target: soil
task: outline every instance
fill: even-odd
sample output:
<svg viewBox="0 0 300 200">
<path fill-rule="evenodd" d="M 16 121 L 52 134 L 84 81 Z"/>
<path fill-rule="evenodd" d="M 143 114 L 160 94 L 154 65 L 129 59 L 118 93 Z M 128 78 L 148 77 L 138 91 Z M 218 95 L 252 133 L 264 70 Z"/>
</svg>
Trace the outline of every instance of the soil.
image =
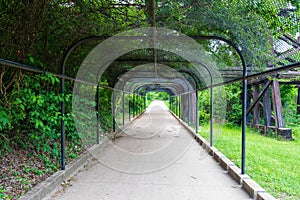
<svg viewBox="0 0 300 200">
<path fill-rule="evenodd" d="M 57 171 L 60 170 L 60 159 L 54 159 L 46 152 L 42 152 L 38 153 L 33 150 L 29 149 L 13 149 L 8 151 L 5 156 L 0 155 L 0 178 L 0 200 L 17 199 L 24 194 L 34 187 L 34 186 L 43 181 Z M 67 158 L 71 160 L 71 159 L 76 157 L 85 150 L 79 146 L 76 150 L 72 150 L 67 147 L 66 150 L 72 154 L 72 158 Z M 43 159 L 42 155 L 47 159 Z M 47 160 L 47 163 L 44 161 Z"/>
<path fill-rule="evenodd" d="M 46 168 L 43 159 L 39 157 L 36 153 L 21 149 L 15 149 L 9 152 L 8 151 L 7 155 L 1 158 L 0 165 L 1 163 L 0 174 L 1 178 L 0 183 L 0 199 L 17 199 L 23 194 L 25 193 L 35 186 L 35 185 L 44 180 L 51 175 L 54 171 Z"/>
</svg>

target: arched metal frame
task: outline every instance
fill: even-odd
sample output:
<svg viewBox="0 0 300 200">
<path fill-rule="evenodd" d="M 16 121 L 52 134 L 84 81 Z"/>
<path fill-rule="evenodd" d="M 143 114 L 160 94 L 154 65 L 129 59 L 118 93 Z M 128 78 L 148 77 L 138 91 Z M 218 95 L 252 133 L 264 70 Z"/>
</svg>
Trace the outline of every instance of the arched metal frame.
<svg viewBox="0 0 300 200">
<path fill-rule="evenodd" d="M 243 82 L 243 86 L 242 117 L 242 145 L 241 166 L 241 174 L 245 173 L 246 146 L 246 117 L 247 107 L 246 109 L 247 101 L 247 68 L 245 60 L 241 52 L 237 46 L 231 41 L 222 37 L 216 36 L 194 36 L 193 39 L 204 40 L 212 40 L 210 39 L 220 40 L 226 43 L 234 49 L 237 53 L 242 63 L 243 71 L 243 76 L 242 78 Z M 97 40 L 103 40 L 109 37 L 107 36 L 90 36 L 92 37 L 87 37 L 80 40 L 76 42 L 69 48 L 64 56 L 61 69 L 62 80 L 61 81 L 61 91 L 63 98 L 62 97 L 61 108 L 62 117 L 61 124 L 61 169 L 65 171 L 65 164 L 66 166 L 65 157 L 65 130 L 64 119 L 65 111 L 64 98 L 65 90 L 64 92 L 65 84 L 65 68 L 68 58 L 74 49 L 81 44 L 88 41 Z M 99 103 L 98 93 L 97 98 L 97 106 Z M 99 113 L 97 115 L 97 121 L 99 121 Z M 211 85 L 211 88 L 218 85 Z M 98 82 L 97 89 L 100 87 Z M 96 109 L 99 109 L 98 105 Z M 98 123 L 97 125 L 97 131 L 98 129 Z"/>
<path fill-rule="evenodd" d="M 135 81 L 134 83 L 133 81 L 126 92 L 128 93 L 137 94 L 143 96 L 145 95 L 141 95 L 135 87 L 140 87 L 135 85 L 141 83 L 141 81 Z M 127 72 L 129 72 L 129 70 L 125 70 L 121 72 L 116 76 L 115 77 L 113 81 L 113 86 L 114 88 L 117 82 L 120 78 L 120 76 L 124 75 Z M 125 90 L 124 85 L 125 87 L 125 83 L 129 82 L 129 80 L 135 78 L 135 79 L 139 79 L 139 78 L 144 80 L 144 79 L 146 78 L 142 76 L 140 77 L 131 77 L 127 79 L 123 80 L 123 85 L 121 90 L 124 92 Z M 113 95 L 113 131 L 117 130 L 116 129 L 115 116 L 114 109 L 115 111 L 115 105 L 114 92 Z M 173 87 L 175 93 L 181 93 L 180 88 L 179 90 Z M 177 84 L 178 84 L 178 79 L 173 80 L 175 79 L 171 80 Z M 146 71 L 138 71 L 141 72 L 147 73 Z M 145 79 L 151 79 L 153 78 L 148 77 L 148 78 Z M 135 102 L 135 97 L 133 102 L 134 104 Z M 133 115 L 134 117 L 136 113 L 133 113 Z M 144 85 L 148 82 L 141 84 Z M 182 88 L 182 91 L 184 91 L 184 88 Z M 145 99 L 144 101 L 144 107 L 145 105 Z M 183 84 L 179 84 L 179 86 L 181 85 Z M 129 110 L 129 114 L 130 116 L 130 112 Z M 123 112 L 123 116 L 124 118 L 124 114 Z M 172 90 L 172 87 L 168 87 L 171 88 Z M 152 84 L 153 86 L 153 83 Z M 130 109 L 130 106 L 129 107 Z M 129 118 L 130 120 L 130 117 Z"/>
<path fill-rule="evenodd" d="M 213 122 L 212 124 L 213 116 L 213 100 L 212 102 L 213 96 L 213 88 L 211 87 L 213 83 L 213 79 L 212 74 L 210 68 L 203 63 L 199 63 L 208 71 L 210 78 L 210 87 L 209 85 L 210 91 L 210 146 L 212 146 L 213 136 Z M 200 79 L 198 76 L 197 79 L 191 70 L 183 69 L 181 69 L 177 71 L 180 73 L 183 73 L 188 75 L 191 77 L 192 77 L 194 85 L 194 90 L 196 94 L 196 105 L 197 107 L 195 115 L 196 114 L 195 120 L 196 132 L 197 134 L 198 132 L 198 125 L 199 127 L 198 120 L 198 92 L 197 88 L 199 88 L 198 82 Z M 130 70 L 125 70 L 121 72 L 115 77 L 115 78 L 113 82 L 113 87 L 116 83 L 116 82 L 120 77 L 122 75 L 129 71 Z M 190 98 L 188 98 L 188 107 L 190 107 Z M 190 126 L 190 118 L 188 118 L 188 123 Z M 188 113 L 188 117 L 190 117 L 190 114 Z M 115 129 L 115 122 L 114 124 L 114 131 Z M 127 80 L 123 82 L 127 82 L 129 80 Z M 188 108 L 188 112 L 190 110 L 190 108 Z M 189 96 L 187 97 L 190 97 L 190 94 L 188 94 Z M 189 90 L 188 93 L 190 93 Z M 143 78 L 145 77 L 140 77 Z"/>
<path fill-rule="evenodd" d="M 258 73 L 244 76 L 240 78 L 234 79 L 234 80 L 216 84 L 215 83 L 212 87 L 223 85 L 240 81 L 247 81 L 245 80 L 266 76 L 271 75 L 282 72 L 282 71 L 291 70 L 300 67 L 300 62 L 296 62 L 296 63 L 291 64 L 280 67 L 274 68 Z M 48 71 L 40 69 L 36 67 L 23 64 L 7 60 L 0 58 L 0 65 L 6 66 L 14 68 L 28 71 L 38 73 L 50 73 Z M 75 78 L 69 77 L 65 75 L 56 73 L 51 73 L 62 80 L 66 79 L 69 80 L 75 81 Z M 63 155 L 61 158 L 61 169 L 64 170 L 65 168 L 65 163 Z M 63 121 L 61 123 L 63 128 L 61 130 L 61 138 L 65 137 L 64 136 L 64 132 Z M 245 161 L 243 158 L 242 163 L 243 169 L 245 166 Z M 62 156 L 64 152 L 64 146 L 62 146 Z M 62 83 L 62 88 L 63 90 L 64 86 Z M 242 153 L 242 156 L 244 152 L 245 154 L 245 149 Z M 246 138 L 242 137 L 242 140 Z M 61 143 L 63 144 L 63 142 L 61 139 Z M 83 81 L 81 80 L 76 80 L 79 81 Z M 94 83 L 90 83 L 88 84 L 92 84 Z M 62 104 L 63 106 L 63 102 L 62 100 Z M 245 129 L 242 130 L 245 131 Z M 243 140 L 242 143 L 243 145 Z M 244 149 L 243 147 L 242 150 Z"/>
</svg>

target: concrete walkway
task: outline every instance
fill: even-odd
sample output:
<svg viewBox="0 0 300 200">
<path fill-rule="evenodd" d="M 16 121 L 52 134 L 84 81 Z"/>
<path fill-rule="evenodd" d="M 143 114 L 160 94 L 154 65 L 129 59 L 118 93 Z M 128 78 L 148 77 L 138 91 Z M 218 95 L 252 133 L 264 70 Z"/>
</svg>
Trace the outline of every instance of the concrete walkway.
<svg viewBox="0 0 300 200">
<path fill-rule="evenodd" d="M 73 177 L 70 186 L 58 192 L 53 196 L 48 198 L 56 200 L 92 200 L 96 199 L 111 200 L 187 200 L 211 199 L 216 200 L 238 200 L 251 199 L 247 193 L 227 174 L 205 150 L 201 147 L 169 112 L 163 103 L 159 101 L 155 101 L 150 106 L 145 113 L 126 128 L 123 133 L 123 137 L 119 138 L 102 149 L 95 157 L 94 161 L 89 164 L 89 166 L 82 170 Z"/>
</svg>

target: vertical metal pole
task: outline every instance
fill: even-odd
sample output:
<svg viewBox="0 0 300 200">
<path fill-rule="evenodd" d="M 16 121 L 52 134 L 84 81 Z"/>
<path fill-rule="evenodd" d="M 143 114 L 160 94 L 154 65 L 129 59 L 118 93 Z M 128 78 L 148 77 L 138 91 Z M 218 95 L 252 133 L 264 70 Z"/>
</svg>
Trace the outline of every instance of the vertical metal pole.
<svg viewBox="0 0 300 200">
<path fill-rule="evenodd" d="M 115 95 L 113 90 L 112 95 L 112 99 L 113 103 L 112 101 L 112 107 L 113 121 L 113 132 L 117 131 L 116 130 L 116 123 L 115 119 L 116 121 L 115 116 Z"/>
<path fill-rule="evenodd" d="M 178 107 L 179 103 L 179 99 L 178 101 L 179 97 L 180 96 L 176 96 L 176 115 L 177 117 L 179 112 L 177 111 L 179 111 Z"/>
<path fill-rule="evenodd" d="M 138 116 L 139 112 L 139 97 L 140 96 L 136 95 L 136 116 Z"/>
<path fill-rule="evenodd" d="M 243 83 L 243 102 L 242 109 L 243 107 L 242 114 L 242 118 L 243 116 L 242 123 L 242 152 L 241 167 L 242 165 L 241 173 L 243 174 L 245 173 L 245 169 L 246 145 L 246 114 L 247 96 L 247 80 L 244 80 Z"/>
<path fill-rule="evenodd" d="M 140 111 L 140 97 L 141 96 L 137 95 L 137 117 L 139 115 Z"/>
<path fill-rule="evenodd" d="M 135 108 L 136 110 L 135 105 L 135 94 L 133 94 L 133 104 L 132 102 L 133 106 L 133 119 L 135 116 Z"/>
<path fill-rule="evenodd" d="M 141 94 L 139 98 L 140 99 L 139 103 L 140 101 L 140 113 L 142 113 L 143 109 L 143 100 Z"/>
<path fill-rule="evenodd" d="M 138 111 L 136 115 L 139 115 L 141 112 L 141 100 L 139 99 L 141 99 L 140 95 L 137 95 L 137 99 Z"/>
<path fill-rule="evenodd" d="M 141 96 L 139 94 L 139 114 L 141 114 L 142 110 Z"/>
<path fill-rule="evenodd" d="M 246 123 L 247 103 L 247 79 L 243 80 L 243 94 L 242 111 L 242 147 L 241 164 L 241 174 L 245 174 L 245 170 L 246 154 Z M 244 71 L 243 70 L 243 75 L 244 77 L 247 76 L 247 68 L 245 64 L 246 63 L 243 63 Z"/>
<path fill-rule="evenodd" d="M 176 98 L 177 97 L 173 96 L 173 112 L 176 116 Z"/>
<path fill-rule="evenodd" d="M 65 126 L 64 122 L 65 108 L 64 100 L 65 96 L 65 80 L 63 77 L 61 80 L 61 92 L 62 96 L 61 105 L 61 117 L 62 115 L 61 122 L 61 169 L 64 170 L 65 170 L 66 161 L 65 160 Z M 64 77 L 65 73 L 65 68 L 63 64 L 62 69 L 62 74 Z"/>
<path fill-rule="evenodd" d="M 213 90 L 212 83 L 211 81 L 210 94 L 210 146 L 213 146 Z"/>
<path fill-rule="evenodd" d="M 129 117 L 129 121 L 131 121 L 131 94 L 129 94 L 128 103 L 129 104 L 128 109 Z"/>
<path fill-rule="evenodd" d="M 125 124 L 125 94 L 123 90 L 122 95 L 122 121 L 124 127 Z"/>
<path fill-rule="evenodd" d="M 188 109 L 188 124 L 190 127 L 190 94 L 188 91 L 188 107 L 187 105 Z"/>
<path fill-rule="evenodd" d="M 137 114 L 136 115 L 138 116 L 140 112 L 140 97 L 141 96 L 137 95 Z"/>
<path fill-rule="evenodd" d="M 99 103 L 99 85 L 97 85 L 96 98 L 96 110 L 97 110 L 96 114 L 97 120 L 97 135 L 96 140 L 98 141 L 96 141 L 98 145 L 100 143 L 100 139 L 99 134 L 100 134 L 99 119 L 100 121 L 99 116 L 99 111 L 100 113 L 99 106 L 100 108 Z"/>
<path fill-rule="evenodd" d="M 178 109 L 179 105 L 179 96 L 176 96 L 176 114 L 178 117 L 179 109 L 179 107 Z"/>
<path fill-rule="evenodd" d="M 173 97 L 171 95 L 170 100 L 170 109 L 173 113 L 172 103 Z"/>
<path fill-rule="evenodd" d="M 173 107 L 174 113 L 176 116 L 176 96 L 174 96 L 173 99 Z"/>
<path fill-rule="evenodd" d="M 179 96 L 179 115 L 178 115 L 181 120 L 181 104 L 182 104 L 181 100 L 181 96 Z"/>
<path fill-rule="evenodd" d="M 196 122 L 195 126 L 196 124 L 195 128 L 196 126 L 196 134 L 198 134 L 199 128 L 199 120 L 198 105 L 198 91 L 196 90 L 195 94 L 196 92 L 195 96 L 196 94 L 196 112 L 195 110 L 196 114 L 195 112 L 196 117 L 195 124 Z"/>
<path fill-rule="evenodd" d="M 173 95 L 171 100 L 172 106 L 172 110 L 173 114 L 175 111 L 174 106 L 175 108 L 174 103 L 174 97 Z"/>
<path fill-rule="evenodd" d="M 139 110 L 139 114 L 141 114 L 142 110 L 141 96 L 139 94 L 138 96 L 138 102 L 139 108 L 138 106 Z"/>
</svg>

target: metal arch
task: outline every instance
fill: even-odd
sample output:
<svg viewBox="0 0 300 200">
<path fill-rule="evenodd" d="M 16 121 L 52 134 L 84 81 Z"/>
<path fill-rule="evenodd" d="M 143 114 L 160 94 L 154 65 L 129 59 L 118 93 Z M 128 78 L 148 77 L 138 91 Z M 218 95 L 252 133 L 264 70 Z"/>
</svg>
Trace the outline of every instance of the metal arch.
<svg viewBox="0 0 300 200">
<path fill-rule="evenodd" d="M 216 40 L 220 40 L 224 42 L 230 46 L 236 51 L 240 58 L 242 63 L 243 71 L 243 78 L 240 78 L 234 81 L 244 80 L 246 80 L 245 79 L 247 75 L 247 66 L 244 58 L 240 49 L 230 40 L 220 36 L 207 36 L 201 35 L 199 36 L 187 36 L 193 39 L 204 40 L 212 40 L 212 39 Z M 81 39 L 73 43 L 68 49 L 64 55 L 62 65 L 62 72 L 66 72 L 65 71 L 64 67 L 65 69 L 66 62 L 69 56 L 76 47 L 86 42 L 91 41 L 95 41 L 104 40 L 111 37 L 112 36 L 90 36 Z M 134 36 L 126 36 L 126 38 L 134 38 Z M 119 38 L 124 38 L 125 36 L 121 37 Z M 63 73 L 62 73 L 62 75 L 66 75 Z"/>
<path fill-rule="evenodd" d="M 210 146 L 214 145 L 213 144 L 213 78 L 212 73 L 209 67 L 205 64 L 201 62 L 196 62 L 206 69 L 209 74 L 210 78 L 210 87 L 209 85 L 210 91 Z M 196 135 L 198 132 L 199 121 L 198 118 L 198 89 L 199 89 L 197 80 L 201 79 L 198 76 L 196 80 L 196 78 L 193 76 L 195 72 L 193 71 L 188 70 L 184 69 L 186 70 L 181 70 L 182 72 L 187 74 L 192 77 L 196 85 L 196 102 L 197 106 L 196 113 Z M 198 69 L 196 67 L 196 72 L 198 72 L 199 73 Z M 178 71 L 180 71 L 179 69 Z"/>
<path fill-rule="evenodd" d="M 127 70 L 122 71 L 116 76 L 115 77 L 113 81 L 113 88 L 115 86 L 116 82 L 122 74 L 126 74 L 124 73 L 131 71 L 127 69 Z M 133 77 L 135 78 L 143 78 L 147 79 L 156 78 L 154 77 Z M 126 79 L 123 81 L 124 83 L 131 79 L 132 77 L 128 78 L 130 79 Z M 146 73 L 148 72 L 146 71 L 140 71 Z M 176 79 L 177 81 L 179 78 Z M 172 80 L 176 80 L 174 79 L 172 79 Z M 197 90 L 197 88 L 194 89 Z M 169 78 L 164 78 L 167 79 Z"/>
<path fill-rule="evenodd" d="M 115 113 L 115 97 L 114 93 L 112 93 L 113 97 L 112 95 L 113 101 L 113 128 L 114 132 L 116 130 Z M 117 81 L 122 74 L 124 74 L 130 70 L 125 70 L 121 72 L 116 76 L 115 77 L 113 81 L 113 86 L 115 86 Z M 131 77 L 130 77 L 123 82 L 124 83 L 122 87 L 123 87 L 122 91 L 123 90 L 124 91 L 124 84 L 128 82 L 128 81 L 133 78 Z M 135 84 L 131 84 L 130 86 L 129 93 L 131 93 L 131 87 Z M 148 77 L 145 79 L 150 79 L 150 80 L 154 78 L 155 77 L 150 78 L 152 77 Z M 140 78 L 144 79 L 146 77 L 133 77 L 136 78 Z M 140 92 L 135 92 L 138 90 L 133 90 L 133 93 L 138 93 Z M 137 83 L 141 83 L 139 82 L 141 81 L 137 82 Z M 177 84 L 177 81 L 176 82 Z M 176 92 L 176 89 L 175 90 Z"/>
<path fill-rule="evenodd" d="M 232 41 L 219 36 L 199 36 L 193 38 L 206 39 L 215 39 L 220 40 L 226 43 L 235 49 L 235 50 L 238 54 L 241 60 L 243 69 L 243 91 L 242 110 L 242 143 L 241 162 L 241 174 L 245 174 L 246 150 L 246 125 L 247 101 L 247 79 L 244 78 L 247 76 L 247 67 L 246 62 L 240 50 Z"/>
<path fill-rule="evenodd" d="M 198 87 L 199 89 L 197 79 L 199 80 L 199 77 L 196 78 L 193 73 L 192 74 L 189 70 L 183 69 L 185 70 L 181 69 L 179 70 L 178 71 L 178 72 L 187 74 L 188 75 L 194 80 L 195 87 L 197 88 L 195 91 L 196 95 L 195 93 L 196 97 L 196 110 L 195 115 L 196 113 L 196 120 L 195 118 L 196 123 L 196 127 L 195 125 L 196 131 L 195 129 L 196 133 L 197 134 L 198 134 L 199 126 L 199 120 L 198 105 L 198 89 L 197 91 Z"/>
<path fill-rule="evenodd" d="M 239 49 L 232 41 L 219 36 L 190 36 L 192 37 L 190 38 L 203 40 L 208 39 L 213 39 L 220 40 L 228 44 L 235 49 L 235 50 L 238 54 L 242 62 L 243 70 L 243 90 L 242 113 L 242 152 L 241 173 L 244 174 L 245 172 L 246 140 L 246 114 L 247 110 L 246 106 L 247 102 L 247 82 L 246 78 L 247 74 L 247 68 L 245 60 L 240 50 Z M 109 37 L 107 36 L 90 36 L 92 37 L 87 37 L 80 40 L 74 43 L 67 51 L 64 57 L 63 56 L 63 61 L 61 71 L 63 78 L 62 76 L 61 87 L 61 92 L 64 97 L 64 90 L 65 86 L 64 84 L 65 78 L 64 80 L 65 72 L 65 65 L 68 58 L 72 51 L 78 46 L 83 43 L 87 41 L 105 39 Z M 65 168 L 65 138 L 64 121 L 62 116 L 61 126 L 61 138 L 62 166 L 62 170 L 66 169 Z M 62 99 L 61 105 L 61 109 L 62 115 L 63 117 L 65 113 L 65 111 L 64 100 Z"/>
<path fill-rule="evenodd" d="M 198 133 L 199 124 L 198 115 L 198 93 L 197 89 L 199 88 L 198 86 L 198 82 L 200 79 L 199 77 L 195 78 L 196 75 L 194 73 L 196 72 L 191 72 L 191 71 L 186 69 L 182 69 L 177 71 L 182 74 L 183 73 L 188 74 L 193 80 L 193 84 L 195 89 L 196 95 L 196 106 L 197 106 L 195 114 L 196 114 L 195 124 L 196 126 L 196 133 Z M 212 102 L 212 88 L 211 86 L 210 89 L 210 128 L 210 146 L 212 146 L 212 131 L 213 133 L 212 126 L 212 116 L 213 118 L 212 111 L 212 107 L 213 109 Z M 124 74 L 130 70 L 124 70 L 117 75 L 113 81 L 113 86 L 115 86 L 116 82 L 122 74 Z M 210 69 L 205 64 L 201 63 L 200 63 L 208 72 L 210 76 L 211 80 L 211 85 L 212 87 L 212 75 Z M 191 83 L 192 82 L 188 79 L 184 79 L 186 80 Z M 129 80 L 124 81 L 125 82 Z M 143 78 L 145 77 L 140 77 Z M 196 71 L 198 71 L 197 69 Z M 174 93 L 173 95 L 175 95 Z M 190 95 L 189 93 L 188 95 Z M 187 114 L 189 115 L 191 114 Z M 191 116 L 187 116 L 189 117 Z"/>
<path fill-rule="evenodd" d="M 170 103 L 171 108 L 172 110 L 172 106 L 173 98 L 171 97 L 175 97 L 176 91 L 176 89 L 173 93 L 172 89 L 174 89 L 174 88 L 166 86 L 161 86 L 161 85 L 153 87 L 153 85 L 152 84 L 148 84 L 146 85 L 142 85 L 137 88 L 135 93 L 141 94 L 144 97 L 144 101 L 145 99 L 145 97 L 147 93 L 153 91 L 160 92 L 164 92 L 168 93 L 170 98 L 169 97 Z M 176 106 L 175 108 L 176 110 L 176 114 L 179 109 L 178 110 Z M 145 101 L 144 102 L 144 106 L 145 105 Z M 141 93 L 142 92 L 144 93 Z"/>
<path fill-rule="evenodd" d="M 195 86 L 195 90 L 197 90 L 198 86 L 198 84 L 195 77 L 194 77 L 192 73 L 187 71 L 188 70 L 178 70 L 179 73 L 183 73 L 181 72 L 185 73 L 189 75 L 193 78 Z M 115 86 L 117 81 L 120 77 L 122 75 L 130 71 L 131 70 L 126 69 L 128 70 L 124 70 L 122 71 L 116 76 L 115 77 L 113 81 L 113 87 Z M 149 78 L 150 80 L 150 77 L 140 77 L 141 78 Z M 129 79 L 127 80 L 123 82 L 125 82 L 129 80 L 131 79 Z M 134 78 L 138 78 L 138 77 L 134 77 Z M 145 72 L 146 74 L 146 71 Z"/>
<path fill-rule="evenodd" d="M 210 121 L 209 119 L 210 123 L 210 146 L 213 146 L 213 78 L 212 73 L 209 67 L 205 64 L 201 62 L 198 62 L 201 66 L 205 68 L 209 74 L 210 78 L 210 88 L 209 86 L 210 92 Z M 197 100 L 197 108 L 198 106 L 198 95 L 197 91 L 199 90 L 196 90 Z M 196 132 L 198 131 L 197 128 L 198 124 L 197 124 L 196 128 Z M 198 110 L 197 112 L 197 118 L 198 118 Z M 195 70 L 198 72 L 200 72 L 197 69 Z M 198 123 L 198 119 L 197 119 L 197 123 Z M 193 77 L 191 74 L 190 75 Z"/>
<path fill-rule="evenodd" d="M 177 85 L 179 85 L 179 87 L 181 86 L 181 89 L 183 89 L 183 85 L 179 84 L 177 82 L 175 82 Z M 173 84 L 173 87 L 170 87 L 170 88 L 174 88 L 175 92 L 178 93 L 176 92 L 176 89 Z M 130 85 L 130 91 L 131 91 L 131 88 L 134 84 L 132 84 Z M 136 83 L 141 83 L 138 81 Z M 132 90 L 135 91 L 135 89 Z M 148 83 L 147 85 L 149 85 Z M 153 85 L 153 84 L 150 84 Z M 140 87 L 142 87 L 140 86 Z M 179 89 L 180 90 L 180 88 Z M 186 83 L 186 82 L 185 83 Z M 142 85 L 143 86 L 143 85 Z M 183 91 L 184 91 L 184 90 Z"/>
<path fill-rule="evenodd" d="M 184 91 L 184 86 L 179 83 L 180 84 L 170 82 L 166 82 L 162 84 L 161 82 L 158 86 L 157 84 L 158 87 L 160 84 L 160 88 L 162 86 L 167 87 L 171 89 L 175 95 L 181 92 L 182 91 Z M 136 91 L 136 87 L 137 88 L 142 84 L 135 84 L 131 90 L 134 91 Z M 156 84 L 148 83 L 143 83 L 148 85 L 150 84 L 154 85 Z"/>
<path fill-rule="evenodd" d="M 152 77 L 144 77 L 140 76 L 142 77 L 131 77 L 127 79 L 124 79 L 126 80 L 122 82 L 126 83 L 129 81 L 127 80 L 134 79 L 140 79 L 138 78 L 142 79 L 146 79 L 149 80 L 154 79 L 154 77 L 150 78 Z M 136 92 L 132 92 L 131 87 L 130 87 L 128 91 L 125 92 L 130 93 L 134 93 Z M 139 81 L 134 81 L 136 82 L 132 82 L 135 83 L 142 83 Z M 169 81 L 171 82 L 164 82 L 167 83 L 171 84 L 173 82 Z M 170 79 L 172 80 L 182 80 L 180 79 Z M 153 85 L 153 83 L 149 81 L 149 84 Z M 114 79 L 116 80 L 119 78 L 117 77 Z M 164 79 L 162 80 L 166 80 L 168 79 Z M 177 92 L 177 94 L 179 93 L 181 92 Z M 185 89 L 181 90 L 184 91 L 184 90 Z M 177 83 L 176 81 L 174 82 Z M 115 86 L 115 83 L 114 84 Z M 124 88 L 124 85 L 123 86 Z"/>
<path fill-rule="evenodd" d="M 170 85 L 169 89 L 170 88 L 174 88 L 172 89 L 176 92 L 173 93 L 177 94 L 181 92 L 182 91 L 184 91 L 184 87 L 182 86 L 183 85 L 176 82 L 172 83 L 173 82 L 167 82 L 165 83 Z M 136 91 L 136 88 L 137 87 L 138 87 L 140 86 L 135 86 L 134 85 L 140 84 L 145 85 L 155 85 L 152 83 L 147 83 L 147 82 L 142 84 L 140 81 L 135 81 L 135 83 L 134 81 L 132 85 L 131 83 L 129 90 L 132 91 Z M 133 86 L 136 87 L 134 88 L 132 89 Z"/>
<path fill-rule="evenodd" d="M 171 90 L 175 88 L 164 86 L 162 87 L 160 84 L 158 87 L 154 88 L 150 87 L 153 85 L 151 84 L 140 85 L 136 90 L 136 93 L 142 96 L 145 96 L 148 91 L 165 91 L 171 95 L 173 96 L 175 95 L 174 91 Z M 146 90 L 143 90 L 144 89 Z"/>
<path fill-rule="evenodd" d="M 175 95 L 174 94 L 170 89 L 166 88 L 160 88 L 153 90 L 155 89 L 148 88 L 150 89 L 146 89 L 144 93 L 145 96 L 148 92 L 154 91 L 161 92 L 165 92 L 169 94 L 171 96 Z"/>
<path fill-rule="evenodd" d="M 123 83 L 125 83 L 129 81 L 129 80 L 134 78 L 139 79 L 137 78 L 144 79 L 149 79 L 147 80 L 152 79 L 156 77 L 146 77 L 140 76 L 142 77 L 128 77 L 127 79 L 123 80 Z M 178 78 L 179 79 L 169 79 L 170 80 L 170 84 L 171 83 L 185 82 L 187 81 L 182 80 Z M 132 85 L 130 85 L 128 93 L 129 92 L 133 91 L 131 89 Z M 183 86 L 181 91 L 186 91 L 185 86 L 184 88 Z M 118 75 L 120 76 L 122 74 L 126 73 L 126 71 L 122 72 Z M 179 91 L 181 90 L 176 90 L 178 91 L 177 94 L 182 92 Z M 117 77 L 114 79 L 116 80 L 119 78 Z M 138 82 L 134 82 L 137 83 L 141 83 L 140 81 Z M 176 82 L 176 80 L 180 80 L 178 81 Z M 181 86 L 184 84 L 180 84 Z M 124 84 L 122 87 L 124 88 Z M 166 80 L 167 80 L 167 79 L 163 79 Z"/>
<path fill-rule="evenodd" d="M 209 67 L 203 63 L 199 62 L 197 62 L 207 70 L 209 74 L 211 79 L 210 80 L 211 83 L 210 86 L 211 93 L 210 98 L 210 125 L 211 123 L 210 130 L 210 142 L 212 147 L 212 85 L 213 79 L 211 71 Z M 198 96 L 197 92 L 198 84 L 196 80 L 191 74 L 193 73 L 190 73 L 190 75 L 194 80 L 196 95 L 196 103 L 198 107 Z M 196 109 L 196 134 L 198 131 L 198 109 Z M 188 91 L 188 106 L 189 104 L 190 105 L 190 93 L 188 84 L 187 84 L 185 80 L 185 84 L 187 85 Z M 190 106 L 189 106 L 188 110 L 188 124 L 190 124 L 190 115 L 189 110 L 190 112 Z M 124 82 L 124 83 L 128 81 L 129 79 L 125 81 Z M 151 77 L 147 77 L 147 78 L 151 79 Z M 190 80 L 186 80 L 189 82 L 190 82 Z M 145 78 L 146 77 L 141 77 L 141 78 Z M 118 78 L 117 76 L 115 80 Z M 198 70 L 197 71 L 198 73 Z"/>
</svg>

